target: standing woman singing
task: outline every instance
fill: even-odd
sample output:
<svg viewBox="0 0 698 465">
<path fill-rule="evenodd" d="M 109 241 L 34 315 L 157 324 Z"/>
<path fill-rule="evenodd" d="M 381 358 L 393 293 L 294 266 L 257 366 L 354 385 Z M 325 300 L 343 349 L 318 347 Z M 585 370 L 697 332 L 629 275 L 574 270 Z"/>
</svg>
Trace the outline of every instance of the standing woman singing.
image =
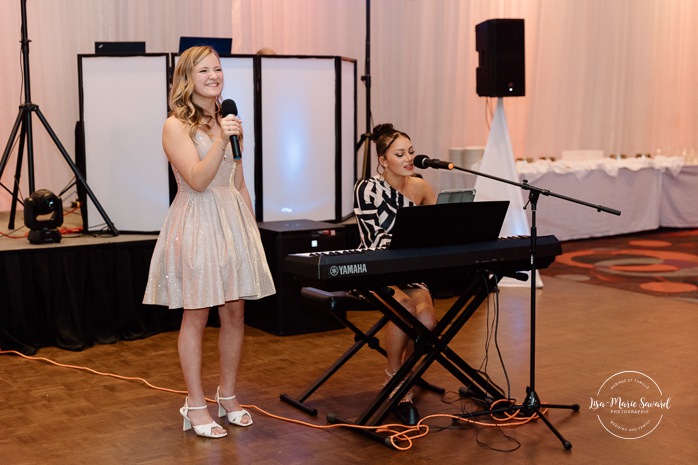
<svg viewBox="0 0 698 465">
<path fill-rule="evenodd" d="M 224 78 L 218 54 L 209 46 L 197 46 L 186 50 L 180 57 L 175 68 L 169 100 L 170 114 L 164 125 L 162 137 L 163 147 L 176 178 L 178 191 L 164 222 L 152 256 L 144 303 L 184 309 L 178 340 L 178 353 L 188 394 L 181 411 L 185 431 L 193 428 L 198 436 L 217 438 L 226 436 L 226 430 L 214 421 L 208 410 L 202 380 L 203 338 L 211 306 L 219 308 L 220 328 L 218 341 L 220 380 L 216 395 L 219 416 L 238 426 L 250 426 L 253 422 L 250 413 L 242 408 L 235 394 L 244 336 L 244 300 L 259 299 L 275 293 L 273 281 L 268 267 L 243 174 L 242 160 L 234 160 L 230 144 L 231 136 L 237 136 L 243 147 L 243 131 L 241 122 L 235 115 L 221 116 L 220 109 Z"/>
</svg>

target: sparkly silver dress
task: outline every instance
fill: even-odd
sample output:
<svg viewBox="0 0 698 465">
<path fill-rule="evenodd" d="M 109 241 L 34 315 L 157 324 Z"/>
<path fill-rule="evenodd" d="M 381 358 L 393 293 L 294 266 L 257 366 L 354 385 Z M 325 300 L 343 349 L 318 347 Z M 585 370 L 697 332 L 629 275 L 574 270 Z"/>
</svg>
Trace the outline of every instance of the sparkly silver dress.
<svg viewBox="0 0 698 465">
<path fill-rule="evenodd" d="M 274 284 L 268 267 L 256 222 L 239 192 L 234 186 L 233 181 L 238 164 L 233 160 L 230 145 L 214 179 L 205 191 L 199 192 L 192 189 L 173 168 L 178 187 L 178 191 L 166 217 L 153 252 L 147 285 L 143 303 L 188 309 L 204 308 L 221 305 L 225 302 L 240 299 L 259 299 L 275 293 Z M 212 142 L 206 134 L 199 130 L 193 139 L 201 160 L 211 147 Z"/>
</svg>

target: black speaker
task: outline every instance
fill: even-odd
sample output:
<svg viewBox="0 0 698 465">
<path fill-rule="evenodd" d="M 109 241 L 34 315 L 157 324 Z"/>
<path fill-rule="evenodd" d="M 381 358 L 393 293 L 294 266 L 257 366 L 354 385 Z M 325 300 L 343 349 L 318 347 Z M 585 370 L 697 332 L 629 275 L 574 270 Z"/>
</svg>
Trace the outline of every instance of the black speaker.
<svg viewBox="0 0 698 465">
<path fill-rule="evenodd" d="M 276 335 L 290 335 L 344 328 L 342 324 L 328 313 L 311 306 L 305 305 L 300 301 L 300 284 L 288 273 L 283 270 L 285 256 L 294 253 L 354 249 L 357 244 L 350 244 L 350 226 L 308 220 L 266 221 L 258 223 L 261 238 L 269 266 L 276 288 L 276 294 L 263 299 L 246 301 L 245 322 L 249 325 Z"/>
<path fill-rule="evenodd" d="M 492 19 L 476 25 L 476 49 L 479 54 L 479 63 L 476 73 L 476 91 L 479 96 L 493 97 L 516 96 L 525 96 L 525 72 L 524 19 Z"/>
</svg>

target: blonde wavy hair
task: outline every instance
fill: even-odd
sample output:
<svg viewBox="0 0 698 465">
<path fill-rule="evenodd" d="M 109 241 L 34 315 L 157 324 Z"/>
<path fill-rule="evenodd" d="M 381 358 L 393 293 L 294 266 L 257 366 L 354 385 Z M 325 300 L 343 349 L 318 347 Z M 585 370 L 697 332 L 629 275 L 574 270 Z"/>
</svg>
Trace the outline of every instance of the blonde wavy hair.
<svg viewBox="0 0 698 465">
<path fill-rule="evenodd" d="M 173 75 L 172 84 L 169 97 L 170 116 L 174 116 L 188 126 L 190 135 L 192 139 L 197 131 L 204 127 L 207 131 L 211 129 L 210 116 L 206 115 L 203 109 L 191 101 L 194 90 L 194 82 L 192 75 L 195 66 L 211 53 L 219 57 L 217 52 L 211 46 L 194 46 L 184 51 L 177 62 Z M 216 119 L 220 111 L 221 100 L 219 95 L 216 101 Z"/>
</svg>

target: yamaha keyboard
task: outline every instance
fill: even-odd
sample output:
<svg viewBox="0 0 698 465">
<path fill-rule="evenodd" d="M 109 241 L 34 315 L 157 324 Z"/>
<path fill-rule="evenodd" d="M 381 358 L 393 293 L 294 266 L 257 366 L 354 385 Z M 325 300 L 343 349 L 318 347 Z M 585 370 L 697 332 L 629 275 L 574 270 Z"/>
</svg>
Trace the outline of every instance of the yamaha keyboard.
<svg viewBox="0 0 698 465">
<path fill-rule="evenodd" d="M 402 249 L 349 250 L 292 254 L 287 256 L 283 267 L 303 285 L 330 291 L 346 290 L 356 288 L 374 288 L 385 285 L 392 285 L 457 277 L 464 272 L 485 271 L 502 275 L 531 269 L 531 239 L 527 236 L 517 236 L 494 241 L 470 243 L 461 245 Z M 561 243 L 554 235 L 538 237 L 536 243 L 536 269 L 547 268 L 562 252 Z"/>
</svg>

